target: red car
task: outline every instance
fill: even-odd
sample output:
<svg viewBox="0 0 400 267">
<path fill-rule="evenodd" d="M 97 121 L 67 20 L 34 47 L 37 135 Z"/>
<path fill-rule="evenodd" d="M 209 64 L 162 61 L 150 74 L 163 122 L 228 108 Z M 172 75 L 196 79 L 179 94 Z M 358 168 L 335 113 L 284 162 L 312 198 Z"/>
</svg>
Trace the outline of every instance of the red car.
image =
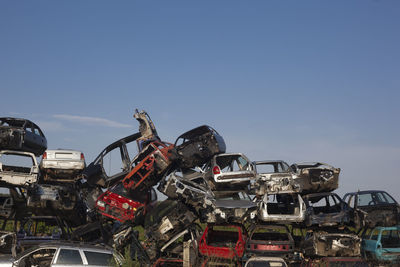
<svg viewBox="0 0 400 267">
<path fill-rule="evenodd" d="M 211 259 L 221 259 L 236 260 L 240 261 L 244 253 L 245 249 L 245 241 L 247 238 L 247 232 L 243 225 L 236 224 L 218 225 L 212 224 L 208 224 L 204 231 L 199 243 L 199 250 L 200 254 L 208 258 L 204 261 L 209 263 Z"/>
<path fill-rule="evenodd" d="M 105 192 L 97 199 L 96 204 L 96 208 L 98 212 L 105 216 L 119 221 L 123 223 L 129 220 L 134 220 L 137 209 L 144 207 L 147 209 L 155 204 L 157 200 L 157 195 L 154 189 L 152 188 L 145 194 L 134 194 L 130 193 L 125 189 L 121 183 L 119 183 Z"/>
<path fill-rule="evenodd" d="M 134 164 L 137 164 L 125 177 L 122 182 L 125 188 L 129 190 L 145 191 L 149 189 L 156 184 L 161 180 L 162 176 L 167 170 L 172 163 L 170 159 L 171 154 L 171 150 L 174 146 L 174 145 L 167 143 L 155 141 L 147 145 L 136 157 L 133 161 Z"/>
</svg>

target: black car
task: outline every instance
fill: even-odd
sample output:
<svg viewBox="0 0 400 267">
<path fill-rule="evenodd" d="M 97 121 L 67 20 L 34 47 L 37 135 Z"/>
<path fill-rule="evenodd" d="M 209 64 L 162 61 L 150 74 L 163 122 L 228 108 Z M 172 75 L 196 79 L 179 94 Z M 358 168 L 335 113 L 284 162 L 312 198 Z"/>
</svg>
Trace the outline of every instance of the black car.
<svg viewBox="0 0 400 267">
<path fill-rule="evenodd" d="M 186 132 L 178 137 L 174 145 L 172 152 L 174 159 L 180 168 L 191 168 L 196 166 L 200 166 L 205 163 L 209 160 L 215 155 L 226 151 L 226 147 L 225 142 L 222 136 L 218 134 L 218 132 L 209 126 L 203 125 Z"/>
<path fill-rule="evenodd" d="M 96 157 L 94 161 L 85 168 L 82 173 L 89 184 L 93 186 L 98 185 L 105 188 L 110 186 L 121 180 L 123 178 L 129 173 L 132 168 L 131 164 L 131 160 L 137 153 L 138 148 L 136 142 L 141 136 L 140 132 L 136 133 L 118 140 L 109 145 Z M 107 166 L 111 166 L 113 162 L 113 168 L 107 168 Z"/>
<path fill-rule="evenodd" d="M 359 210 L 351 208 L 348 204 L 343 201 L 337 194 L 333 193 L 316 193 L 303 196 L 303 199 L 306 206 L 305 224 L 307 227 L 314 226 L 324 227 L 349 225 L 354 226 L 358 229 L 363 223 L 363 212 Z"/>
<path fill-rule="evenodd" d="M 352 192 L 345 194 L 343 199 L 350 207 L 364 211 L 366 213 L 365 218 L 365 225 L 372 228 L 376 226 L 393 226 L 399 224 L 400 209 L 399 205 L 394 198 L 384 191 L 376 190 L 369 190 L 365 191 Z"/>
<path fill-rule="evenodd" d="M 47 148 L 47 140 L 45 136 L 42 131 L 36 124 L 29 120 L 20 118 L 2 117 L 0 120 L 0 150 L 2 149 L 15 150 L 29 152 L 33 153 L 37 156 L 42 155 Z"/>
</svg>

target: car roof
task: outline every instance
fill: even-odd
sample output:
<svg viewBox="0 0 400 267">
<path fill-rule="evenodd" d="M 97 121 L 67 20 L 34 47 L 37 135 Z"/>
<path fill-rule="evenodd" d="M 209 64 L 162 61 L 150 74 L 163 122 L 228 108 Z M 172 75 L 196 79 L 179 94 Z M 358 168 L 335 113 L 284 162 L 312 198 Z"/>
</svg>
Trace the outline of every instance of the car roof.
<svg viewBox="0 0 400 267">
<path fill-rule="evenodd" d="M 349 194 L 364 194 L 373 193 L 377 193 L 382 192 L 387 193 L 386 191 L 382 190 L 361 190 L 363 191 L 359 191 L 346 193 L 346 195 Z"/>
<path fill-rule="evenodd" d="M 259 164 L 274 163 L 286 163 L 288 165 L 285 161 L 281 160 L 264 160 L 260 161 L 256 161 L 252 162 L 255 164 Z"/>
<path fill-rule="evenodd" d="M 61 241 L 57 240 L 59 241 L 52 241 L 45 243 L 41 243 L 34 247 L 39 248 L 44 248 L 48 247 L 57 248 L 66 248 L 83 249 L 87 249 L 99 251 L 107 251 L 112 252 L 113 250 L 112 248 L 102 244 L 97 244 L 68 241 Z"/>
</svg>

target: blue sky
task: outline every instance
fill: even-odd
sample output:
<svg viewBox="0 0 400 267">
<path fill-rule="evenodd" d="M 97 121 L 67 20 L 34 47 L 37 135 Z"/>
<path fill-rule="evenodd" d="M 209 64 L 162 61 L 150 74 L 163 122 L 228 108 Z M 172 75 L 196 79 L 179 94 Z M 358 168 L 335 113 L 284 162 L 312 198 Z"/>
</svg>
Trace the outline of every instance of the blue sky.
<svg viewBox="0 0 400 267">
<path fill-rule="evenodd" d="M 172 142 L 183 132 L 203 124 L 211 125 L 224 136 L 228 151 L 245 153 L 251 160 L 282 159 L 290 163 L 308 161 L 322 161 L 341 168 L 339 195 L 358 189 L 385 189 L 399 200 L 400 132 L 399 120 L 400 80 L 400 2 L 395 0 L 279 1 L 207 1 L 103 1 L 99 0 L 75 1 L 10 1 L 0 1 L 0 85 L 1 95 L 0 116 L 13 116 L 31 119 L 41 127 L 47 136 L 49 148 L 67 148 L 83 150 L 89 163 L 107 144 L 138 130 L 138 123 L 132 117 L 135 108 L 146 110 L 150 114 L 162 139 Z"/>
</svg>

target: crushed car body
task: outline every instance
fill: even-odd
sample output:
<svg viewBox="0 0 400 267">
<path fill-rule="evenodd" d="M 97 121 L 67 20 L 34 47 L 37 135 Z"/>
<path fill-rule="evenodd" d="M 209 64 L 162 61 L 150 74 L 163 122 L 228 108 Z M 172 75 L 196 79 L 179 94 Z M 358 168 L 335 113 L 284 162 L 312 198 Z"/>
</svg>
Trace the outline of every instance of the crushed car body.
<svg viewBox="0 0 400 267">
<path fill-rule="evenodd" d="M 286 262 L 294 261 L 295 249 L 295 243 L 293 238 L 286 225 L 276 225 L 258 224 L 256 225 L 252 225 L 249 230 L 249 234 L 248 238 L 246 242 L 246 259 L 255 256 L 270 256 L 284 258 Z"/>
<path fill-rule="evenodd" d="M 129 191 L 124 188 L 122 184 L 117 184 L 109 189 L 97 198 L 96 207 L 97 211 L 102 215 L 124 223 L 124 222 L 129 221 L 133 222 L 135 218 L 136 211 L 140 208 L 144 208 L 148 211 L 154 206 L 157 200 L 157 196 L 156 192 L 152 188 L 146 193 L 138 194 L 134 192 Z"/>
<path fill-rule="evenodd" d="M 27 186 L 37 182 L 39 175 L 39 167 L 35 156 L 33 153 L 7 150 L 2 150 L 0 153 L 0 183 L 7 185 Z M 18 162 L 18 166 L 15 166 L 16 162 Z"/>
<path fill-rule="evenodd" d="M 391 227 L 377 227 L 372 230 L 368 235 L 364 236 L 362 243 L 362 251 L 364 255 L 375 260 L 382 262 L 388 262 L 388 264 L 400 264 L 400 226 L 395 226 Z"/>
<path fill-rule="evenodd" d="M 245 228 L 241 225 L 231 224 L 208 224 L 204 231 L 199 243 L 199 253 L 209 259 L 213 259 L 214 258 L 219 259 L 240 260 L 243 256 L 245 249 L 245 244 L 247 237 L 247 232 Z"/>
<path fill-rule="evenodd" d="M 338 188 L 339 176 L 340 172 L 340 168 L 335 168 L 332 166 L 325 163 L 315 162 L 309 163 L 297 163 L 291 165 L 291 169 L 295 172 L 296 176 L 295 180 L 299 185 L 303 194 L 321 192 L 329 192 L 334 190 Z"/>
<path fill-rule="evenodd" d="M 314 226 L 324 227 L 331 226 L 342 226 L 349 225 L 356 226 L 356 228 L 360 228 L 363 224 L 364 218 L 364 214 L 363 212 L 349 207 L 337 194 L 329 192 L 324 193 L 315 193 L 302 196 L 306 206 L 306 212 L 305 223 L 307 227 Z"/>
<path fill-rule="evenodd" d="M 299 184 L 294 181 L 295 175 L 287 163 L 281 160 L 270 160 L 266 161 L 254 161 L 253 163 L 256 169 L 257 174 L 255 183 L 253 187 L 256 191 L 255 193 L 258 195 L 263 195 L 267 193 L 292 192 L 300 192 L 301 189 Z"/>
<path fill-rule="evenodd" d="M 47 148 L 47 141 L 42 131 L 36 124 L 29 120 L 25 119 L 6 117 L 2 117 L 0 120 L 0 149 L 11 150 L 15 150 L 29 152 L 33 153 L 37 156 L 40 156 Z"/>
<path fill-rule="evenodd" d="M 304 201 L 299 193 L 280 193 L 278 194 L 265 194 L 262 199 L 259 203 L 258 214 L 258 218 L 262 221 L 266 222 L 289 223 L 299 223 L 304 221 L 305 217 L 306 207 Z"/>
<path fill-rule="evenodd" d="M 154 141 L 149 144 L 137 155 L 133 161 L 134 167 L 124 178 L 122 182 L 125 188 L 129 190 L 146 191 L 156 184 L 161 180 L 163 175 L 168 172 L 168 169 L 172 163 L 170 159 L 171 152 L 170 151 L 173 147 L 173 145 L 165 142 L 158 141 Z"/>
<path fill-rule="evenodd" d="M 218 132 L 209 126 L 203 125 L 186 132 L 178 137 L 174 145 L 174 149 L 172 151 L 173 158 L 178 166 L 181 168 L 192 168 L 196 166 L 201 166 L 209 160 L 216 154 L 225 153 L 226 149 L 225 141 L 222 136 L 218 134 Z"/>
<path fill-rule="evenodd" d="M 72 182 L 77 179 L 77 176 L 82 172 L 86 165 L 84 155 L 81 151 L 61 149 L 55 150 L 47 150 L 43 153 L 41 162 L 40 163 L 40 170 L 43 177 L 43 182 Z"/>
<path fill-rule="evenodd" d="M 306 256 L 314 257 L 318 256 L 325 257 L 355 257 L 360 256 L 361 242 L 361 238 L 354 234 L 336 233 L 332 233 L 324 231 L 309 231 L 306 235 L 301 245 L 303 252 Z"/>
<path fill-rule="evenodd" d="M 366 213 L 364 220 L 366 226 L 372 228 L 379 226 L 394 226 L 399 224 L 400 218 L 400 207 L 396 200 L 391 196 L 387 192 L 379 190 L 368 190 L 364 191 L 360 191 L 345 194 L 344 201 L 352 208 L 361 210 Z"/>
</svg>

